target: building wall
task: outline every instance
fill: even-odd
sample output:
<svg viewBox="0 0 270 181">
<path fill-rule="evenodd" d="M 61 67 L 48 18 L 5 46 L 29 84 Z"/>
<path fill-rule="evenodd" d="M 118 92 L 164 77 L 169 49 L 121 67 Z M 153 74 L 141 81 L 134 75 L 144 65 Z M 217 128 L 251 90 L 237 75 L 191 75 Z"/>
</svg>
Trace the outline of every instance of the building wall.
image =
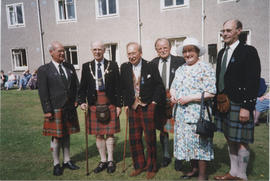
<svg viewBox="0 0 270 181">
<path fill-rule="evenodd" d="M 60 41 L 65 46 L 76 45 L 78 49 L 78 56 L 79 66 L 93 58 L 90 49 L 90 43 L 96 40 L 101 40 L 105 43 L 118 43 L 120 57 L 119 64 L 127 61 L 126 50 L 126 44 L 131 41 L 138 41 L 137 0 L 119 0 L 119 16 L 107 18 L 96 18 L 95 5 L 95 0 L 88 1 L 76 0 L 76 21 L 67 23 L 57 23 L 54 0 L 39 0 L 40 4 L 44 43 L 45 55 L 45 63 L 49 62 L 50 58 L 47 47 L 51 41 L 56 40 Z M 223 3 L 218 3 L 218 0 L 205 0 L 205 25 L 204 44 L 206 48 L 208 44 L 218 44 L 218 50 L 223 46 L 219 41 L 219 33 L 225 20 L 232 18 L 236 18 L 242 21 L 245 30 L 251 31 L 251 44 L 257 48 L 261 60 L 262 68 L 262 75 L 269 82 L 269 0 L 241 0 Z M 141 42 L 143 49 L 143 57 L 149 61 L 156 56 L 154 45 L 155 40 L 160 37 L 175 38 L 193 36 L 201 41 L 202 37 L 201 9 L 202 5 L 202 1 L 196 0 L 190 0 L 189 7 L 166 10 L 160 9 L 160 0 L 140 0 L 141 36 Z M 1 19 L 2 23 L 1 33 L 2 37 L 1 60 L 1 68 L 6 71 L 11 70 L 12 66 L 11 53 L 11 48 L 26 48 L 27 52 L 28 67 L 31 71 L 37 68 L 42 64 L 42 60 L 37 11 L 37 0 L 3 0 L 1 5 L 2 11 Z M 6 8 L 6 4 L 11 4 L 16 2 L 23 2 L 24 7 L 25 27 L 19 28 L 8 29 L 7 25 Z M 206 54 L 202 59 L 209 60 Z M 79 77 L 81 69 L 78 69 Z"/>
</svg>

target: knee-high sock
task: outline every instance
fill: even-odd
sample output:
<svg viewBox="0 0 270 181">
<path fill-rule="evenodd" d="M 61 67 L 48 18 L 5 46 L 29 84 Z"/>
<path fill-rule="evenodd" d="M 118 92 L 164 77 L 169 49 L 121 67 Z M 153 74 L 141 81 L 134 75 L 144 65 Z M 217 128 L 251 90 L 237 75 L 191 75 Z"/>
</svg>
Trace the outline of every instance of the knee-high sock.
<svg viewBox="0 0 270 181">
<path fill-rule="evenodd" d="M 113 161 L 113 157 L 114 145 L 114 137 L 108 137 L 106 140 L 106 146 L 108 154 L 108 161 Z"/>
<path fill-rule="evenodd" d="M 69 135 L 62 138 L 62 146 L 64 161 L 64 163 L 68 163 L 66 162 L 70 161 L 70 137 Z"/>
<path fill-rule="evenodd" d="M 160 133 L 160 140 L 163 152 L 163 156 L 167 158 L 170 158 L 169 149 L 169 137 L 168 133 Z"/>
<path fill-rule="evenodd" d="M 54 164 L 54 166 L 58 164 L 59 164 L 59 160 L 60 148 L 60 140 L 56 138 L 53 137 L 51 141 L 51 148 Z"/>
<path fill-rule="evenodd" d="M 239 169 L 238 174 L 237 176 L 245 180 L 247 180 L 246 170 L 248 165 L 250 154 L 249 150 L 243 147 L 239 149 L 238 154 L 238 159 Z"/>
<path fill-rule="evenodd" d="M 237 144 L 229 144 L 228 148 L 230 160 L 230 171 L 229 173 L 233 176 L 237 176 L 238 172 L 238 149 L 236 145 Z"/>
<path fill-rule="evenodd" d="M 105 162 L 107 161 L 106 158 L 106 143 L 104 138 L 96 138 L 96 142 L 97 148 L 99 152 L 101 158 L 101 162 Z"/>
</svg>

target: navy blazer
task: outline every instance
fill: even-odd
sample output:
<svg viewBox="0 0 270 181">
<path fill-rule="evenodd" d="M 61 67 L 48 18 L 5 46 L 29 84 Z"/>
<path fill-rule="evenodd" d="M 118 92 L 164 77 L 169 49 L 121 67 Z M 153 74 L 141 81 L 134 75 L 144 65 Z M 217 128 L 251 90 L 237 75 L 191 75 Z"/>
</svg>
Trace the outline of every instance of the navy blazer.
<svg viewBox="0 0 270 181">
<path fill-rule="evenodd" d="M 260 80 L 260 75 L 261 71 L 260 60 L 256 49 L 252 46 L 246 45 L 239 43 L 239 44 L 234 51 L 231 58 L 226 70 L 224 77 L 224 93 L 227 94 L 230 100 L 236 103 L 240 103 L 242 108 L 247 109 L 251 111 L 254 110 L 258 93 Z M 222 56 L 225 50 L 224 48 L 219 52 L 217 60 L 216 77 L 216 82 L 217 92 L 219 92 L 218 88 L 219 76 L 220 71 L 221 67 Z"/>
<path fill-rule="evenodd" d="M 53 113 L 53 110 L 56 109 L 62 108 L 65 106 L 74 106 L 74 104 L 77 98 L 77 93 L 79 85 L 79 83 L 76 72 L 73 66 L 67 62 L 63 62 L 63 66 L 65 67 L 67 75 L 68 75 L 68 87 L 65 87 L 60 75 L 52 61 L 50 63 L 40 66 L 37 72 L 38 91 L 44 114 L 45 113 Z"/>
<path fill-rule="evenodd" d="M 157 67 L 155 64 L 142 59 L 141 75 L 140 88 L 140 93 L 139 95 L 143 103 L 149 104 L 153 101 L 154 101 L 159 104 L 165 102 L 166 98 L 165 88 L 164 86 Z M 129 62 L 127 62 L 122 64 L 120 69 L 121 81 L 121 85 L 124 105 L 127 106 L 131 107 L 133 104 L 135 100 L 135 96 L 133 80 L 133 75 L 132 64 Z"/>
<path fill-rule="evenodd" d="M 176 56 L 170 55 L 171 57 L 170 65 L 169 84 L 169 88 L 170 88 L 175 75 L 176 70 L 182 65 L 186 62 L 185 61 L 183 57 Z M 160 57 L 157 57 L 153 59 L 152 62 L 156 64 L 157 66 L 159 65 Z"/>
<path fill-rule="evenodd" d="M 82 67 L 82 71 L 80 85 L 78 96 L 79 104 L 86 103 L 86 99 L 87 99 L 88 105 L 95 105 L 97 99 L 96 82 L 93 76 L 94 74 L 95 76 L 95 59 L 90 62 L 84 63 Z M 104 71 L 106 70 L 108 65 L 109 65 L 107 74 L 105 71 L 105 91 L 106 95 L 110 102 L 110 104 L 112 104 L 118 107 L 122 107 L 121 100 L 120 82 L 120 78 L 119 69 L 117 63 L 115 62 L 104 59 Z M 92 76 L 90 69 L 90 65 L 93 73 L 93 75 Z"/>
</svg>

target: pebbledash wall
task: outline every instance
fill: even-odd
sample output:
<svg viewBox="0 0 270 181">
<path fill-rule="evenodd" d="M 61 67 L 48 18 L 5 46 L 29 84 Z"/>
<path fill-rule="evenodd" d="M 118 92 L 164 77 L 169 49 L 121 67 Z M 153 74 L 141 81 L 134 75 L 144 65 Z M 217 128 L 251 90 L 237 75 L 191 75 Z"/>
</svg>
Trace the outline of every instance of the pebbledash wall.
<svg viewBox="0 0 270 181">
<path fill-rule="evenodd" d="M 269 84 L 269 27 L 270 21 L 269 0 L 151 0 L 1 0 L 1 67 L 5 72 L 10 71 L 20 74 L 26 69 L 33 71 L 43 64 L 51 61 L 48 51 L 48 45 L 54 40 L 60 41 L 66 48 L 67 60 L 74 64 L 80 77 L 82 64 L 93 59 L 90 49 L 91 42 L 98 40 L 102 40 L 106 45 L 106 50 L 105 57 L 117 62 L 119 66 L 123 63 L 127 61 L 126 50 L 126 44 L 131 41 L 140 42 L 143 49 L 143 56 L 146 60 L 150 60 L 156 56 L 154 47 L 154 43 L 157 38 L 164 37 L 169 38 L 172 44 L 172 53 L 178 55 L 177 48 L 187 36 L 191 36 L 196 38 L 202 42 L 209 52 L 203 57 L 204 61 L 210 61 L 215 68 L 215 58 L 218 50 L 222 48 L 223 44 L 220 35 L 220 31 L 225 20 L 233 18 L 239 19 L 243 24 L 243 28 L 247 43 L 256 47 L 261 60 L 262 75 Z"/>
</svg>

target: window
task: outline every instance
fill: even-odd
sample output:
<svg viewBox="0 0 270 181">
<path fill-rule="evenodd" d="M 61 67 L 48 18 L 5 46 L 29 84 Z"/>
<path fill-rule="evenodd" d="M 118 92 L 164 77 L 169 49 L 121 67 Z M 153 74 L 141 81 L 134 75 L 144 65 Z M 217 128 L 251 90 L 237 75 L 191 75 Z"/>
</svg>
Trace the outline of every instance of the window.
<svg viewBox="0 0 270 181">
<path fill-rule="evenodd" d="M 12 53 L 13 69 L 16 70 L 26 70 L 27 68 L 26 50 L 24 49 L 12 49 Z"/>
<path fill-rule="evenodd" d="M 216 0 L 219 2 L 217 3 L 221 3 L 232 2 L 233 1 L 238 2 L 240 0 Z"/>
<path fill-rule="evenodd" d="M 76 21 L 76 15 L 75 0 L 56 0 L 56 13 L 57 21 L 59 22 L 63 22 Z"/>
<path fill-rule="evenodd" d="M 77 47 L 75 46 L 67 46 L 63 48 L 65 49 L 65 54 L 66 62 L 67 62 L 73 65 L 75 69 L 79 69 L 78 60 L 77 51 Z"/>
<path fill-rule="evenodd" d="M 171 44 L 171 54 L 175 56 L 179 56 L 180 54 L 179 50 L 179 46 L 180 46 L 182 45 L 184 40 L 185 40 L 185 37 L 180 37 L 182 38 L 173 38 L 169 39 L 169 40 Z"/>
<path fill-rule="evenodd" d="M 120 66 L 119 52 L 117 44 L 106 44 L 105 47 L 105 51 L 104 56 L 107 60 L 111 60 L 118 63 L 118 66 Z"/>
<path fill-rule="evenodd" d="M 118 15 L 118 0 L 96 0 L 96 13 L 97 17 L 101 17 L 116 16 Z"/>
<path fill-rule="evenodd" d="M 7 18 L 8 26 L 9 28 L 18 27 L 23 27 L 25 26 L 24 21 L 24 11 L 23 4 L 21 3 L 16 3 L 18 4 L 14 4 L 6 5 Z"/>
<path fill-rule="evenodd" d="M 162 10 L 167 9 L 178 8 L 185 7 L 189 6 L 189 0 L 161 0 L 161 9 L 164 9 Z"/>
</svg>

